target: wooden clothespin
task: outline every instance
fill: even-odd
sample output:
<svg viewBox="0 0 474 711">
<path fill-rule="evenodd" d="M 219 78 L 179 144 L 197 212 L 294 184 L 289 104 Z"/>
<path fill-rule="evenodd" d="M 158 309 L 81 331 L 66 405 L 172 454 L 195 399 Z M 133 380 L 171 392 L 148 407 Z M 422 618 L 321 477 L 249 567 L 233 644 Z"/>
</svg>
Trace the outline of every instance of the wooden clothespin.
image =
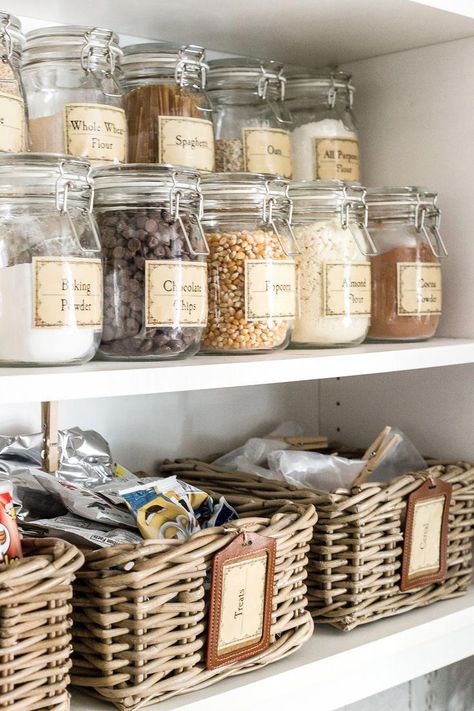
<svg viewBox="0 0 474 711">
<path fill-rule="evenodd" d="M 390 437 L 392 428 L 387 425 L 365 452 L 362 458 L 367 463 L 358 475 L 353 482 L 353 486 L 365 483 L 374 470 L 379 466 L 381 462 L 392 448 L 401 438 L 399 434 L 395 434 Z"/>
<path fill-rule="evenodd" d="M 48 473 L 54 473 L 58 470 L 59 458 L 58 431 L 58 402 L 48 402 L 41 402 L 41 415 L 43 442 L 42 455 L 41 453 L 43 470 Z"/>
</svg>

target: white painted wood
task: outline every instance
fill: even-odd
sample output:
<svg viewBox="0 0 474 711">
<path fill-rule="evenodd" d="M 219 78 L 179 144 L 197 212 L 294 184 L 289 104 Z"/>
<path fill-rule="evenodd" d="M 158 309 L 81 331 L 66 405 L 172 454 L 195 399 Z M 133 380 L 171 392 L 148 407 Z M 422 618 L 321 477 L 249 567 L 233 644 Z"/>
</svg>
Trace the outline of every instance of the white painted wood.
<svg viewBox="0 0 474 711">
<path fill-rule="evenodd" d="M 38 19 L 112 27 L 123 34 L 201 44 L 215 50 L 253 56 L 269 57 L 292 63 L 320 65 L 339 63 L 461 38 L 474 34 L 474 22 L 468 6 L 461 0 L 445 1 L 440 8 L 407 0 L 317 0 L 269 0 L 229 2 L 210 0 L 142 0 L 131 9 L 130 0 L 83 0 L 79 3 L 61 0 L 14 0 L 9 9 L 16 14 Z"/>
<path fill-rule="evenodd" d="M 474 462 L 474 366 L 468 365 L 461 367 L 379 375 L 361 378 L 333 379 L 320 384 L 320 432 L 351 445 L 368 446 L 386 424 L 396 426 L 404 431 L 424 455 L 443 458 L 463 458 Z"/>
<path fill-rule="evenodd" d="M 444 314 L 441 321 L 440 336 L 474 337 L 474 252 L 472 199 L 472 167 L 474 163 L 474 135 L 472 117 L 474 109 L 474 38 L 472 38 L 359 62 L 349 65 L 356 86 L 355 109 L 360 129 L 363 179 L 367 185 L 423 185 L 438 191 L 442 217 L 441 227 L 449 249 L 449 256 L 443 263 L 444 295 Z"/>
<path fill-rule="evenodd" d="M 175 708 L 190 711 L 238 711 L 257 707 L 260 711 L 307 708 L 309 699 L 314 699 L 314 707 L 321 711 L 331 711 L 474 654 L 474 589 L 467 596 L 429 606 L 416 611 L 361 627 L 347 634 L 321 625 L 308 643 L 294 655 L 253 673 L 225 680 L 202 691 L 179 697 L 148 707 L 152 711 L 170 711 Z M 109 705 L 74 691 L 71 711 L 112 711 Z"/>
<path fill-rule="evenodd" d="M 348 376 L 446 366 L 474 362 L 474 339 L 434 339 L 423 343 L 393 344 L 366 344 L 352 348 L 273 352 L 265 355 L 231 356 L 200 356 L 187 360 L 156 363 L 106 362 L 94 361 L 82 366 L 39 368 L 0 368 L 0 404 L 52 400 L 65 400 L 160 393 L 181 392 L 284 382 L 294 382 Z"/>
</svg>

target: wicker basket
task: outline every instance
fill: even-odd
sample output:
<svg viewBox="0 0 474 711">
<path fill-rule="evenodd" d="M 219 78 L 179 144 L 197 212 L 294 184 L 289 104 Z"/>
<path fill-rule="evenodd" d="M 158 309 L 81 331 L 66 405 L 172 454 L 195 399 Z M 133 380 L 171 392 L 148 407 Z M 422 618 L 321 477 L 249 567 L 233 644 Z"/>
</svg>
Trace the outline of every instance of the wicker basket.
<svg viewBox="0 0 474 711">
<path fill-rule="evenodd" d="M 307 556 L 316 518 L 315 508 L 280 501 L 250 503 L 238 507 L 240 519 L 224 527 L 203 530 L 184 542 L 172 540 L 149 541 L 136 545 L 120 545 L 86 554 L 86 563 L 76 579 L 74 603 L 74 650 L 72 683 L 110 701 L 120 709 L 129 710 L 172 696 L 201 688 L 227 676 L 260 667 L 294 652 L 312 635 L 313 625 L 306 598 Z M 212 671 L 206 669 L 203 662 L 206 649 L 206 591 L 213 555 L 229 543 L 241 528 L 274 537 L 277 546 L 270 648 L 256 657 Z"/>
<path fill-rule="evenodd" d="M 23 560 L 10 566 L 0 565 L 0 709 L 11 711 L 29 711 L 47 709 L 58 711 L 67 711 L 70 707 L 68 691 L 71 649 L 72 580 L 75 572 L 83 562 L 83 556 L 75 547 L 65 542 L 54 539 L 23 539 L 23 548 L 25 556 Z"/>
<path fill-rule="evenodd" d="M 308 607 L 315 621 L 328 623 L 340 629 L 349 630 L 359 625 L 396 614 L 440 600 L 465 594 L 471 579 L 471 544 L 474 533 L 474 465 L 464 462 L 438 462 L 425 471 L 400 476 L 388 483 L 368 482 L 347 490 L 341 489 L 330 493 L 294 487 L 283 483 L 240 472 L 231 473 L 197 460 L 182 460 L 163 465 L 164 473 L 176 473 L 191 483 L 216 494 L 223 495 L 233 504 L 253 498 L 262 500 L 282 498 L 303 504 L 312 504 L 316 507 L 318 518 L 310 551 L 308 570 Z M 427 585 L 401 593 L 400 584 L 404 514 L 408 495 L 417 488 L 428 473 L 452 484 L 453 490 L 449 515 L 447 577 L 443 583 Z"/>
</svg>

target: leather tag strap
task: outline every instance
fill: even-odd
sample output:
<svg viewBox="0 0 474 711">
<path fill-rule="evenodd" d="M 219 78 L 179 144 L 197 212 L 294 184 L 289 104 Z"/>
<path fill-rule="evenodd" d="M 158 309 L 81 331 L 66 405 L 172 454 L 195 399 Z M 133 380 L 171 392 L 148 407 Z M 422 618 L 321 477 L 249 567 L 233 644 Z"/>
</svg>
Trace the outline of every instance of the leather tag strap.
<svg viewBox="0 0 474 711">
<path fill-rule="evenodd" d="M 420 487 L 411 493 L 408 498 L 404 536 L 404 542 L 401 580 L 400 587 L 403 592 L 422 586 L 441 582 L 446 578 L 447 568 L 448 525 L 452 486 L 440 479 L 429 478 Z"/>
<path fill-rule="evenodd" d="M 251 657 L 264 651 L 269 646 L 271 621 L 276 545 L 275 539 L 263 536 L 257 533 L 243 531 L 214 557 L 213 564 L 208 628 L 207 669 L 213 669 Z"/>
</svg>

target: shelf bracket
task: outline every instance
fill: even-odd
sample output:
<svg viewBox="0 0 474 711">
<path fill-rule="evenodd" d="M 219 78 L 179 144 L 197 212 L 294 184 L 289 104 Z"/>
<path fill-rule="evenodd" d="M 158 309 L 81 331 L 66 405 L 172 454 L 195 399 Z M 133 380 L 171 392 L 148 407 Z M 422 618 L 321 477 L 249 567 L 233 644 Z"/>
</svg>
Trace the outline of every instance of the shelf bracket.
<svg viewBox="0 0 474 711">
<path fill-rule="evenodd" d="M 41 457 L 43 470 L 48 473 L 54 473 L 58 470 L 59 458 L 58 433 L 58 401 L 41 402 L 41 419 L 43 443 Z"/>
</svg>

